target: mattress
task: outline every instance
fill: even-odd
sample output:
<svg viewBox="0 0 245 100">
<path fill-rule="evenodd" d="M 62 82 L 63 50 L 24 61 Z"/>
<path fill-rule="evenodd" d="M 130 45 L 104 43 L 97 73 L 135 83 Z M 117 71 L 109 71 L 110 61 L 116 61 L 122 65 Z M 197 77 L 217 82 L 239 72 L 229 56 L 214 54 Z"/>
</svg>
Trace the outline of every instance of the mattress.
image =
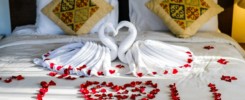
<svg viewBox="0 0 245 100">
<path fill-rule="evenodd" d="M 122 85 L 136 81 L 140 81 L 145 82 L 150 80 L 154 83 L 157 83 L 157 87 L 161 91 L 156 94 L 154 100 L 171 100 L 171 95 L 169 85 L 175 83 L 178 94 L 181 100 L 209 100 L 214 99 L 213 94 L 210 90 L 209 83 L 215 84 L 216 87 L 221 95 L 222 100 L 244 100 L 245 98 L 244 92 L 245 88 L 245 59 L 245 54 L 242 48 L 231 38 L 221 33 L 215 33 L 205 32 L 199 33 L 193 37 L 186 39 L 175 38 L 174 36 L 169 33 L 157 32 L 144 32 L 138 35 L 137 40 L 153 39 L 165 42 L 171 44 L 189 47 L 193 52 L 195 56 L 193 67 L 189 75 L 185 76 L 161 77 L 147 77 L 137 78 L 131 75 L 127 75 L 116 77 L 92 77 L 82 78 L 75 76 L 71 76 L 78 78 L 74 80 L 59 79 L 48 75 L 51 71 L 44 68 L 33 63 L 33 58 L 40 58 L 41 55 L 51 50 L 69 43 L 85 41 L 92 41 L 99 42 L 97 35 L 76 36 L 54 35 L 46 36 L 28 35 L 13 35 L 5 38 L 0 41 L 0 76 L 2 79 L 0 83 L 0 100 L 32 100 L 36 99 L 39 92 L 41 81 L 46 81 L 48 82 L 52 80 L 56 83 L 56 86 L 50 86 L 48 91 L 43 98 L 45 100 L 76 100 L 84 99 L 84 96 L 79 92 L 81 84 L 86 83 L 86 81 L 113 82 L 113 84 Z M 5 83 L 4 80 L 12 76 L 16 76 L 21 74 L 25 79 L 20 81 L 14 80 L 9 83 Z M 233 76 L 238 79 L 230 82 L 221 79 L 222 75 L 229 76 Z M 118 43 L 125 38 L 128 34 L 122 31 L 116 38 Z M 113 66 L 120 64 L 124 64 L 117 60 L 113 62 Z M 125 88 L 129 90 L 129 93 L 124 95 L 129 95 L 133 94 L 130 88 Z M 140 99 L 148 96 L 143 94 L 136 99 Z M 107 93 L 117 94 L 117 92 L 107 90 Z M 149 93 L 151 87 L 146 87 L 146 92 Z M 128 68 L 125 64 L 125 69 L 122 69 L 121 74 Z M 222 59 L 228 62 L 222 64 Z M 207 49 L 208 46 L 214 48 L 210 49 Z"/>
</svg>

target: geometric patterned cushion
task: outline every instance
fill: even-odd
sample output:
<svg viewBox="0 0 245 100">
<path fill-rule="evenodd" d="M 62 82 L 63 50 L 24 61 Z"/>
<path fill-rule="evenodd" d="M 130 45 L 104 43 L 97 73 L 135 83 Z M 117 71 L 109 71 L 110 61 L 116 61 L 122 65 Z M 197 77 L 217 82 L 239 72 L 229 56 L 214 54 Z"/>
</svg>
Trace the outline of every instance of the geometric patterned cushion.
<svg viewBox="0 0 245 100">
<path fill-rule="evenodd" d="M 219 13 L 223 11 L 223 8 L 218 5 L 212 0 L 150 0 L 146 5 L 148 8 L 161 18 L 168 28 L 177 36 L 183 38 L 189 37 L 195 34 L 200 27 L 204 24 L 211 18 Z"/>
<path fill-rule="evenodd" d="M 42 12 L 48 17 L 62 29 L 66 32 L 65 33 L 72 35 L 78 35 L 87 34 L 95 25 L 97 23 L 107 14 L 113 10 L 113 7 L 104 0 L 53 0 L 52 2 L 42 9 Z"/>
</svg>

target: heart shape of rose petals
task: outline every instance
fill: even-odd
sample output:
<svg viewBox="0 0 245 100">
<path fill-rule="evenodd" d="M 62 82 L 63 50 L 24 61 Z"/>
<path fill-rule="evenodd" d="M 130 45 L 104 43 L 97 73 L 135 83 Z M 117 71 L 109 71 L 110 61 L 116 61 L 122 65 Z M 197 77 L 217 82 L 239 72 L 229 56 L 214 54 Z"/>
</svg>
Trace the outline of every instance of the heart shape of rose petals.
<svg viewBox="0 0 245 100">
<path fill-rule="evenodd" d="M 129 83 L 127 83 L 123 85 L 117 85 L 111 82 L 104 82 L 92 81 L 88 81 L 80 85 L 80 92 L 86 100 L 109 99 L 136 99 L 143 100 L 154 99 L 160 90 L 160 89 L 156 88 L 158 87 L 157 83 L 153 83 L 152 81 L 148 81 L 144 82 L 140 81 L 133 81 Z"/>
</svg>

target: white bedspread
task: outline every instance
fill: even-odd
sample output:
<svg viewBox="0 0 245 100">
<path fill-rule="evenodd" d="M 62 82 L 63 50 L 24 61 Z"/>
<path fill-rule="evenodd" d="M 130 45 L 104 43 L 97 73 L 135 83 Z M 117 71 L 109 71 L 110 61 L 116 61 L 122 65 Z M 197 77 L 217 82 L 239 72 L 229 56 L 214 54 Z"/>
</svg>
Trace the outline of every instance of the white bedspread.
<svg viewBox="0 0 245 100">
<path fill-rule="evenodd" d="M 139 35 L 137 39 L 154 39 L 164 41 L 168 43 L 189 47 L 195 55 L 194 65 L 191 74 L 185 77 L 175 77 L 170 79 L 155 77 L 157 78 L 136 78 L 132 76 L 116 77 L 108 77 L 100 78 L 96 77 L 86 78 L 79 78 L 76 80 L 72 81 L 51 77 L 47 75 L 50 71 L 32 63 L 33 58 L 40 57 L 40 55 L 48 51 L 68 43 L 82 41 L 98 41 L 97 36 L 93 35 L 81 37 L 71 36 L 45 36 L 23 35 L 21 36 L 13 35 L 0 41 L 0 77 L 2 77 L 2 81 L 0 83 L 0 100 L 32 100 L 36 99 L 36 95 L 40 87 L 39 83 L 42 81 L 47 81 L 54 80 L 58 86 L 50 87 L 48 93 L 45 95 L 44 100 L 75 100 L 82 99 L 81 95 L 78 90 L 80 85 L 88 80 L 93 81 L 93 80 L 100 81 L 114 82 L 114 84 L 122 85 L 128 82 L 138 80 L 142 81 L 151 80 L 154 82 L 158 83 L 158 86 L 161 91 L 156 95 L 156 100 L 170 100 L 170 91 L 168 85 L 174 83 L 176 83 L 181 100 L 212 100 L 212 94 L 209 87 L 207 85 L 210 83 L 214 83 L 221 94 L 222 100 L 245 100 L 244 89 L 245 91 L 245 62 L 244 60 L 245 54 L 242 48 L 233 40 L 224 34 L 218 33 L 199 33 L 194 37 L 187 39 L 182 39 L 176 38 L 166 32 L 165 34 L 158 32 L 146 32 Z M 22 81 L 14 81 L 8 84 L 3 82 L 4 79 L 13 75 L 22 75 L 26 78 Z M 231 82 L 225 82 L 220 79 L 222 75 L 235 76 L 239 79 Z M 128 34 L 124 33 L 120 33 L 120 35 L 116 37 L 118 41 L 122 40 Z M 221 58 L 226 59 L 229 64 L 223 65 L 217 62 Z M 208 45 L 213 46 L 212 50 L 203 49 L 203 47 Z M 115 61 L 114 66 L 120 62 Z"/>
</svg>

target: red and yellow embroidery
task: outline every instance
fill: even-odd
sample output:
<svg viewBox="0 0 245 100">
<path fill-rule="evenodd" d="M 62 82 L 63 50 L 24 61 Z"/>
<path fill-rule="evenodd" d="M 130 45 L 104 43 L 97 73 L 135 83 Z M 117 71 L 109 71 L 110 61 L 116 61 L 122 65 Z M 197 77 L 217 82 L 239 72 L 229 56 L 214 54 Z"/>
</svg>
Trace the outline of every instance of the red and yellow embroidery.
<svg viewBox="0 0 245 100">
<path fill-rule="evenodd" d="M 171 18 L 173 18 L 178 25 L 183 29 L 185 29 L 187 28 L 196 20 L 210 8 L 210 7 L 205 0 L 162 0 L 162 3 L 161 1 L 160 5 L 164 10 L 165 11 L 169 14 Z"/>
<path fill-rule="evenodd" d="M 53 13 L 69 27 L 74 31 L 77 32 L 90 17 L 100 8 L 90 0 L 63 0 L 53 9 Z"/>
</svg>

